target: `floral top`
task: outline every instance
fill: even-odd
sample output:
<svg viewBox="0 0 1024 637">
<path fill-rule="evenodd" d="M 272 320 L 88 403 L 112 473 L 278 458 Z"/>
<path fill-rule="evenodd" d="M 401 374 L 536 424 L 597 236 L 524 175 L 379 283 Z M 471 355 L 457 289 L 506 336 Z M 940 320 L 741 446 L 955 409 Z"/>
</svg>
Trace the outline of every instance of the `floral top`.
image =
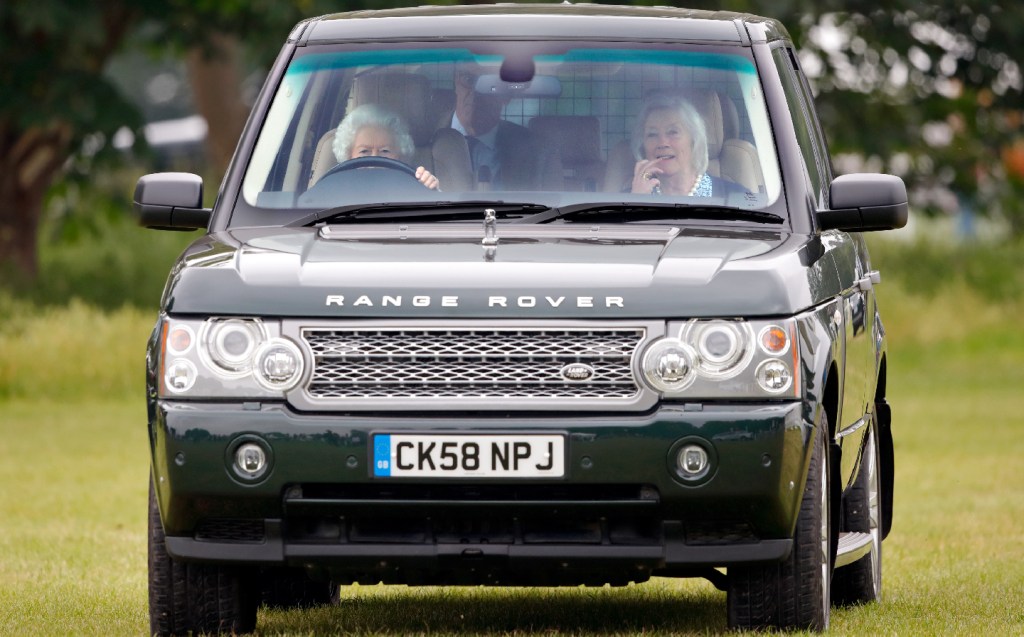
<svg viewBox="0 0 1024 637">
<path fill-rule="evenodd" d="M 711 197 L 713 193 L 711 177 L 705 172 L 695 183 L 688 195 L 694 197 Z"/>
</svg>

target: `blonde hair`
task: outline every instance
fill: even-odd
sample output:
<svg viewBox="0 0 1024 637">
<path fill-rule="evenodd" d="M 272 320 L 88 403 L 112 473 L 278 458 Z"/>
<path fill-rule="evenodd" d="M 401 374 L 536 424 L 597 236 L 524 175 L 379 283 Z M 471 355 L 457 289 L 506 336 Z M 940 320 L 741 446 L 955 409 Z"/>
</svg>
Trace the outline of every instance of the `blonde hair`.
<svg viewBox="0 0 1024 637">
<path fill-rule="evenodd" d="M 632 137 L 632 149 L 637 160 L 645 159 L 644 154 L 644 135 L 647 118 L 655 111 L 662 110 L 669 110 L 678 114 L 683 123 L 687 128 L 691 138 L 691 166 L 697 176 L 703 174 L 707 171 L 708 163 L 708 145 L 706 129 L 704 122 L 694 106 L 688 101 L 682 98 L 674 96 L 663 95 L 650 98 L 644 103 L 634 125 Z"/>
<path fill-rule="evenodd" d="M 365 126 L 369 126 L 388 130 L 392 135 L 396 150 L 401 159 L 410 159 L 416 150 L 407 125 L 400 116 L 386 109 L 375 104 L 364 104 L 354 109 L 346 115 L 336 129 L 333 145 L 333 149 L 336 159 L 340 162 L 350 159 L 352 148 L 357 132 Z"/>
</svg>

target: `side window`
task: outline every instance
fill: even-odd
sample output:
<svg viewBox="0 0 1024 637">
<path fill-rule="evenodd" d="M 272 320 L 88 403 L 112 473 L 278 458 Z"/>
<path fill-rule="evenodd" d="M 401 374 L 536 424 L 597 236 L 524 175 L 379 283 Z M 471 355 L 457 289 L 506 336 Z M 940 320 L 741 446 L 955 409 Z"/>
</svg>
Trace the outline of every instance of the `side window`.
<svg viewBox="0 0 1024 637">
<path fill-rule="evenodd" d="M 773 59 L 777 67 L 784 90 L 800 148 L 809 178 L 816 194 L 819 207 L 827 207 L 827 190 L 830 170 L 828 161 L 807 90 L 798 77 L 792 50 L 784 47 L 778 47 L 773 52 Z"/>
</svg>

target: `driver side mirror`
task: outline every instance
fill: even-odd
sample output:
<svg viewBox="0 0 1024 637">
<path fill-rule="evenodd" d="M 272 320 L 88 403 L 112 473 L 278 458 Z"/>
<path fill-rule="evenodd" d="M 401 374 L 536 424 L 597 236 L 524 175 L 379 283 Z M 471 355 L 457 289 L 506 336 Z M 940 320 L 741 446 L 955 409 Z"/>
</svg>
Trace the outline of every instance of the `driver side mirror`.
<svg viewBox="0 0 1024 637">
<path fill-rule="evenodd" d="M 203 190 L 203 182 L 201 177 L 190 173 L 165 172 L 146 175 L 138 180 L 133 199 L 133 208 L 140 225 L 153 229 L 189 231 L 207 227 L 211 216 L 211 209 L 202 208 Z"/>
<path fill-rule="evenodd" d="M 835 229 L 852 232 L 887 230 L 901 228 L 906 225 L 909 215 L 908 197 L 903 179 L 892 175 L 868 173 L 858 173 L 839 176 L 830 184 L 830 209 L 816 213 L 821 231 Z"/>
</svg>

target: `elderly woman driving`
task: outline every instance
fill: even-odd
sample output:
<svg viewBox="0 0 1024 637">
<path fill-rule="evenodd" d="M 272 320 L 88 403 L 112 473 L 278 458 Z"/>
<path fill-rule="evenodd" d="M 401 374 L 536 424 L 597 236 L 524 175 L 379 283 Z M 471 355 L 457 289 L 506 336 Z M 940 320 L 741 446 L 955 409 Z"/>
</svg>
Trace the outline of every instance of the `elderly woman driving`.
<svg viewBox="0 0 1024 637">
<path fill-rule="evenodd" d="M 354 109 L 346 115 L 336 130 L 333 146 L 334 154 L 339 162 L 365 157 L 382 157 L 408 163 L 408 159 L 412 158 L 415 147 L 407 126 L 400 116 L 374 104 L 365 104 Z M 415 169 L 415 177 L 424 186 L 431 189 L 439 189 L 439 180 L 421 165 Z"/>
<path fill-rule="evenodd" d="M 737 184 L 707 175 L 708 145 L 705 124 L 692 104 L 681 98 L 670 96 L 659 96 L 645 102 L 633 131 L 632 148 L 637 159 L 630 190 L 635 193 L 660 193 L 669 195 L 702 197 L 721 196 L 733 191 L 744 191 Z"/>
</svg>

